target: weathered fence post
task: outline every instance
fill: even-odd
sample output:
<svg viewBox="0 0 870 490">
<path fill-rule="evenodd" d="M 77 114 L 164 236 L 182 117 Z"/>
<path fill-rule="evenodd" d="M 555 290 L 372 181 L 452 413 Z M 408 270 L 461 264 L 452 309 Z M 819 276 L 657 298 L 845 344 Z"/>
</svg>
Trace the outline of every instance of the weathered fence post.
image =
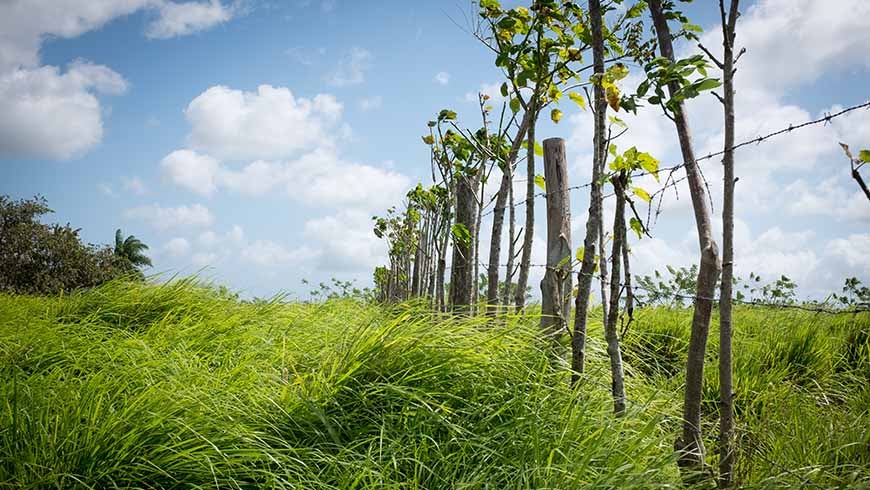
<svg viewBox="0 0 870 490">
<path fill-rule="evenodd" d="M 567 164 L 564 138 L 550 138 L 543 141 L 546 194 L 547 230 L 547 270 L 541 283 L 542 297 L 542 307 L 541 328 L 549 335 L 556 335 L 566 327 L 570 313 L 570 294 L 572 289 L 571 266 L 570 201 L 568 187 Z"/>
<path fill-rule="evenodd" d="M 471 312 L 473 277 L 473 241 L 472 234 L 475 228 L 476 212 L 476 199 L 475 194 L 476 180 L 471 176 L 461 175 L 457 183 L 456 206 L 456 225 L 460 225 L 461 233 L 454 234 L 453 240 L 454 244 L 451 274 L 450 303 L 454 312 Z"/>
</svg>

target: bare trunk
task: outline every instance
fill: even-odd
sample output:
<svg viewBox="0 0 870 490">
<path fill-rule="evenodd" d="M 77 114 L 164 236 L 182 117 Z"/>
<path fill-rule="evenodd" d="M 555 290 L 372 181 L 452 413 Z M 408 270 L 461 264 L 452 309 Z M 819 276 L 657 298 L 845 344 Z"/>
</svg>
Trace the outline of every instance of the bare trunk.
<svg viewBox="0 0 870 490">
<path fill-rule="evenodd" d="M 506 269 L 506 275 L 504 283 L 504 290 L 502 293 L 502 299 L 501 304 L 507 308 L 510 302 L 511 296 L 511 287 L 513 279 L 515 258 L 515 247 L 517 238 L 515 229 L 516 217 L 513 190 L 513 169 L 511 169 L 510 184 L 508 195 L 509 203 L 509 222 L 508 245 Z"/>
<path fill-rule="evenodd" d="M 604 143 L 606 104 L 604 89 L 600 84 L 595 84 L 593 89 L 594 95 L 593 107 L 594 111 L 593 162 L 592 182 L 584 243 L 584 253 L 577 278 L 578 288 L 575 304 L 575 314 L 572 339 L 572 385 L 576 383 L 584 369 L 589 299 L 593 280 L 595 266 L 596 246 L 602 229 L 601 216 L 601 175 L 603 171 L 603 159 L 605 154 Z M 604 74 L 603 31 L 602 27 L 603 17 L 599 0 L 590 0 L 589 4 L 593 46 L 593 65 L 595 74 Z"/>
<path fill-rule="evenodd" d="M 570 198 L 568 189 L 567 160 L 565 150 L 565 141 L 560 138 L 551 138 L 543 141 L 544 155 L 544 168 L 547 193 L 546 201 L 547 221 L 547 269 L 541 282 L 542 304 L 541 328 L 546 335 L 554 337 L 561 333 L 566 326 L 570 313 L 570 294 L 572 285 L 571 270 Z"/>
<path fill-rule="evenodd" d="M 598 249 L 602 252 L 599 255 L 599 271 L 600 293 L 600 300 L 602 308 L 602 325 L 606 325 L 608 314 L 608 304 L 607 300 L 608 296 L 607 292 L 608 288 L 608 271 L 607 258 L 605 252 L 605 237 L 604 230 L 600 230 L 598 237 L 599 245 Z M 598 223 L 604 224 L 603 211 L 603 203 L 599 202 L 599 209 Z"/>
<path fill-rule="evenodd" d="M 537 109 L 537 102 L 533 94 L 528 109 L 532 113 L 527 133 L 527 187 L 525 227 L 521 261 L 514 300 L 517 311 L 523 310 L 525 303 L 525 292 L 528 282 L 534 232 L 534 210 L 535 186 L 534 182 L 535 172 L 535 156 L 534 152 L 535 140 L 535 125 Z"/>
<path fill-rule="evenodd" d="M 472 303 L 476 312 L 479 305 L 480 275 L 479 271 L 480 261 L 479 251 L 481 226 L 485 183 L 482 177 L 485 170 L 485 163 L 481 163 L 481 169 L 479 172 L 477 180 L 478 184 L 477 187 L 479 192 L 476 201 L 476 217 L 474 227 L 472 234 L 474 241 L 474 262 Z"/>
<path fill-rule="evenodd" d="M 448 310 L 445 297 L 446 257 L 452 220 L 446 210 L 442 210 L 444 218 L 443 228 L 441 229 L 440 244 L 438 255 L 436 290 L 437 302 L 439 310 L 443 312 Z"/>
<path fill-rule="evenodd" d="M 451 268 L 450 303 L 453 311 L 458 312 L 469 313 L 473 296 L 472 292 L 473 282 L 472 277 L 473 267 L 471 262 L 473 258 L 473 244 L 471 240 L 461 240 L 454 238 L 452 263 Z M 475 223 L 476 208 L 475 195 L 476 179 L 468 176 L 459 176 L 457 184 L 456 223 L 463 226 L 472 233 Z"/>
<path fill-rule="evenodd" d="M 493 221 L 491 233 L 488 270 L 487 304 L 489 305 L 488 312 L 493 315 L 497 312 L 498 298 L 500 255 L 503 230 L 504 213 L 508 197 L 512 192 L 513 168 L 520 148 L 526 134 L 531 113 L 527 111 L 523 118 L 507 158 L 502 169 L 503 175 L 493 211 Z M 507 270 L 506 275 L 510 274 L 510 269 Z M 513 240 L 512 234 L 509 240 Z"/>
<path fill-rule="evenodd" d="M 605 336 L 611 369 L 611 388 L 614 405 L 614 414 L 619 417 L 625 414 L 625 408 L 624 377 L 620 346 L 617 331 L 617 324 L 619 313 L 619 302 L 621 289 L 620 278 L 620 267 L 622 247 L 624 247 L 626 235 L 625 218 L 625 206 L 624 187 L 627 180 L 625 172 L 614 178 L 613 183 L 616 194 L 616 203 L 614 217 L 612 246 L 610 260 L 611 266 L 610 299 L 609 311 L 605 331 Z"/>
<path fill-rule="evenodd" d="M 627 323 L 623 326 L 622 335 L 624 335 L 633 318 L 634 297 L 632 288 L 630 262 L 630 250 L 627 237 L 625 233 L 623 233 L 621 249 L 622 253 L 622 264 L 624 281 L 622 287 L 625 292 L 625 311 L 628 318 Z M 623 197 L 625 194 L 625 190 L 623 187 L 622 191 Z"/>
<path fill-rule="evenodd" d="M 720 302 L 720 333 L 719 372 L 720 394 L 720 433 L 719 484 L 721 488 L 730 488 L 733 484 L 733 474 L 735 455 L 733 436 L 734 416 L 733 412 L 732 319 L 733 243 L 734 217 L 734 157 L 731 148 L 734 144 L 735 134 L 735 119 L 733 79 L 734 71 L 734 43 L 739 0 L 731 0 L 729 13 L 726 19 L 723 0 L 719 0 L 723 34 L 724 57 L 722 65 L 724 85 L 723 92 L 725 135 L 724 144 L 725 151 L 723 159 L 724 172 L 723 219 L 723 257 Z"/>
<path fill-rule="evenodd" d="M 687 477 L 696 478 L 699 471 L 704 471 L 705 451 L 700 427 L 704 361 L 717 278 L 721 269 L 718 249 L 713 237 L 710 208 L 702 177 L 698 171 L 691 139 L 689 124 L 684 105 L 682 101 L 674 107 L 673 115 L 688 181 L 695 218 L 701 255 L 694 306 L 694 310 L 686 371 L 686 386 L 684 399 L 682 436 L 675 441 L 675 449 L 681 454 L 678 461 L 681 467 L 687 470 Z M 648 0 L 662 56 L 674 62 L 671 33 L 661 6 L 661 0 Z M 671 98 L 680 88 L 675 82 L 668 85 Z"/>
</svg>

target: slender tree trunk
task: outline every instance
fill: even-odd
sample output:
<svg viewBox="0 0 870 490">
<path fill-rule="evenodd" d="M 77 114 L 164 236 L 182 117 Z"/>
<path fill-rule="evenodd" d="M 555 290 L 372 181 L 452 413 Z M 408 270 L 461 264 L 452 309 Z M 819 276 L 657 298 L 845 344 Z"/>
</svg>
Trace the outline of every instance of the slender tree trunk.
<svg viewBox="0 0 870 490">
<path fill-rule="evenodd" d="M 476 202 L 476 211 L 475 228 L 473 232 L 474 244 L 473 296 L 472 303 L 476 311 L 479 304 L 480 278 L 480 274 L 479 270 L 480 264 L 480 254 L 479 256 L 481 226 L 484 197 L 484 189 L 485 183 L 483 177 L 485 170 L 485 162 L 482 162 L 477 180 L 478 184 L 477 186 L 478 192 Z"/>
<path fill-rule="evenodd" d="M 716 284 L 721 267 L 718 249 L 713 237 L 710 208 L 702 177 L 697 168 L 685 106 L 682 101 L 674 107 L 673 115 L 687 176 L 695 218 L 701 255 L 698 275 L 686 372 L 682 436 L 675 441 L 675 448 L 680 454 L 678 462 L 686 471 L 687 478 L 698 478 L 699 472 L 704 471 L 705 451 L 700 427 L 704 361 Z M 674 55 L 670 30 L 661 5 L 661 0 L 647 0 L 658 39 L 661 55 L 674 62 Z M 675 82 L 668 85 L 671 98 L 680 88 Z"/>
<path fill-rule="evenodd" d="M 630 249 L 626 233 L 623 233 L 621 249 L 622 251 L 622 264 L 624 281 L 623 286 L 625 293 L 625 311 L 629 319 L 630 323 L 633 317 L 634 298 L 631 279 L 630 258 Z M 623 197 L 625 194 L 625 187 L 622 190 Z"/>
<path fill-rule="evenodd" d="M 473 296 L 472 292 L 473 282 L 472 278 L 473 268 L 473 245 L 472 240 L 457 240 L 454 236 L 453 253 L 451 272 L 451 288 L 450 301 L 452 309 L 456 312 L 469 313 Z M 475 196 L 476 180 L 468 176 L 459 176 L 457 183 L 456 223 L 463 226 L 473 233 L 476 216 L 476 207 Z"/>
<path fill-rule="evenodd" d="M 537 116 L 537 102 L 533 94 L 528 109 L 532 113 L 527 132 L 527 187 L 525 227 L 522 254 L 514 301 L 517 311 L 523 310 L 525 303 L 525 291 L 528 283 L 529 271 L 531 262 L 532 244 L 534 236 L 534 230 L 535 186 L 534 182 L 535 172 L 535 156 L 534 152 L 535 140 L 535 123 Z"/>
<path fill-rule="evenodd" d="M 600 220 L 602 214 L 601 207 L 602 202 L 600 181 L 603 170 L 603 160 L 606 150 L 604 146 L 605 117 L 607 106 L 603 87 L 599 84 L 595 84 L 593 90 L 594 129 L 593 146 L 593 165 L 592 180 L 584 246 L 584 253 L 577 278 L 578 288 L 575 304 L 575 314 L 572 339 L 572 386 L 576 383 L 584 369 L 588 312 L 589 301 L 595 266 L 596 246 L 599 235 L 602 231 L 602 224 Z M 599 0 L 590 0 L 589 4 L 593 46 L 593 64 L 594 74 L 604 74 L 603 15 Z M 602 307 L 606 303 L 602 295 Z"/>
<path fill-rule="evenodd" d="M 425 224 L 421 223 L 416 230 L 418 237 L 415 249 L 413 269 L 412 270 L 411 295 L 413 297 L 417 297 L 421 295 L 422 273 L 423 249 L 425 236 Z"/>
<path fill-rule="evenodd" d="M 720 0 L 720 12 L 722 20 L 724 55 L 722 64 L 724 85 L 723 90 L 724 120 L 725 130 L 724 145 L 725 151 L 723 159 L 724 172 L 723 219 L 723 257 L 720 302 L 720 338 L 719 367 L 720 397 L 720 433 L 719 484 L 721 488 L 730 488 L 733 484 L 733 473 L 735 458 L 734 438 L 732 343 L 733 330 L 732 313 L 733 249 L 734 211 L 734 155 L 731 149 L 734 144 L 735 134 L 735 118 L 733 78 L 734 72 L 734 44 L 739 0 L 731 0 L 729 12 L 726 17 L 723 0 Z"/>
<path fill-rule="evenodd" d="M 441 211 L 444 218 L 443 228 L 441 229 L 440 246 L 438 256 L 436 288 L 438 306 L 440 311 L 447 312 L 447 306 L 445 296 L 446 258 L 450 232 L 452 223 L 452 219 L 445 209 Z"/>
<path fill-rule="evenodd" d="M 570 198 L 568 188 L 567 161 L 564 138 L 551 138 L 543 141 L 544 155 L 544 168 L 547 193 L 546 201 L 547 221 L 547 269 L 541 282 L 542 304 L 541 328 L 547 336 L 556 337 L 566 327 L 570 312 L 570 294 L 572 285 L 571 264 Z"/>
<path fill-rule="evenodd" d="M 610 302 L 607 322 L 605 326 L 605 337 L 607 344 L 607 350 L 610 360 L 612 382 L 611 387 L 614 405 L 614 415 L 619 416 L 625 415 L 625 407 L 624 374 L 618 335 L 617 323 L 619 314 L 619 304 L 621 288 L 620 279 L 620 266 L 622 249 L 625 245 L 626 232 L 625 221 L 625 206 L 624 187 L 627 179 L 624 172 L 619 176 L 614 178 L 613 183 L 616 194 L 616 203 L 613 228 L 613 239 L 611 253 L 611 261 Z"/>
<path fill-rule="evenodd" d="M 521 145 L 525 138 L 531 113 L 527 111 L 521 122 L 507 159 L 504 163 L 503 173 L 493 212 L 493 221 L 491 233 L 488 270 L 487 297 L 488 313 L 493 315 L 497 312 L 499 285 L 499 272 L 501 245 L 503 230 L 503 225 L 506 202 L 510 193 L 512 192 L 513 168 Z M 509 240 L 513 239 L 512 235 Z"/>
<path fill-rule="evenodd" d="M 597 249 L 601 251 L 599 255 L 599 271 L 600 293 L 600 298 L 602 309 L 602 325 L 606 325 L 608 314 L 608 276 L 608 270 L 607 259 L 605 251 L 605 236 L 603 228 L 598 235 L 599 247 Z M 603 225 L 604 221 L 603 214 L 603 203 L 599 203 L 599 212 L 598 223 Z"/>
<path fill-rule="evenodd" d="M 515 228 L 516 218 L 514 197 L 513 190 L 513 168 L 510 168 L 510 185 L 508 194 L 509 206 L 509 221 L 508 246 L 506 268 L 506 275 L 504 283 L 504 290 L 502 293 L 502 299 L 501 303 L 505 308 L 509 308 L 511 297 L 511 287 L 513 279 L 515 258 L 515 248 L 518 237 Z"/>
</svg>

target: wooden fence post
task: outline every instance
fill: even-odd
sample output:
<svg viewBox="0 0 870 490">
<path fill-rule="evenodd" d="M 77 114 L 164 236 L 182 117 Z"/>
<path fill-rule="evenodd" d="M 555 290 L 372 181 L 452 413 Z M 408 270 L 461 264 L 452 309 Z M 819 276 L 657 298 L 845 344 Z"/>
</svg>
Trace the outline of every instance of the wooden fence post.
<svg viewBox="0 0 870 490">
<path fill-rule="evenodd" d="M 470 234 L 474 233 L 477 207 L 475 194 L 476 186 L 476 180 L 471 176 L 461 175 L 457 183 L 456 206 L 456 224 L 464 227 L 467 236 L 454 236 L 453 240 L 454 244 L 451 273 L 450 296 L 450 303 L 454 312 L 461 312 L 470 313 L 473 294 L 473 238 Z"/>
<path fill-rule="evenodd" d="M 541 329 L 547 334 L 555 336 L 566 327 L 570 313 L 570 300 L 572 288 L 571 267 L 570 200 L 568 188 L 567 162 L 564 138 L 550 138 L 543 141 L 547 223 L 547 270 L 541 283 L 542 299 Z"/>
</svg>

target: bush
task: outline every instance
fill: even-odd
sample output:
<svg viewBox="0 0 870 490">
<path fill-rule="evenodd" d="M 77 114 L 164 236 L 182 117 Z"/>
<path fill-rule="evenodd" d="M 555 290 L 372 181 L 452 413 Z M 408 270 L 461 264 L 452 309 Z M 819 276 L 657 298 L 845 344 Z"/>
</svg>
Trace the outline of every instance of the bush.
<svg viewBox="0 0 870 490">
<path fill-rule="evenodd" d="M 39 217 L 53 212 L 42 197 L 13 201 L 7 196 L 0 196 L 0 287 L 0 291 L 25 294 L 55 294 L 59 292 L 68 292 L 75 289 L 92 287 L 122 276 L 141 279 L 143 275 L 129 261 L 116 255 L 110 247 L 82 243 L 78 234 L 79 230 L 66 225 L 40 223 Z"/>
</svg>

